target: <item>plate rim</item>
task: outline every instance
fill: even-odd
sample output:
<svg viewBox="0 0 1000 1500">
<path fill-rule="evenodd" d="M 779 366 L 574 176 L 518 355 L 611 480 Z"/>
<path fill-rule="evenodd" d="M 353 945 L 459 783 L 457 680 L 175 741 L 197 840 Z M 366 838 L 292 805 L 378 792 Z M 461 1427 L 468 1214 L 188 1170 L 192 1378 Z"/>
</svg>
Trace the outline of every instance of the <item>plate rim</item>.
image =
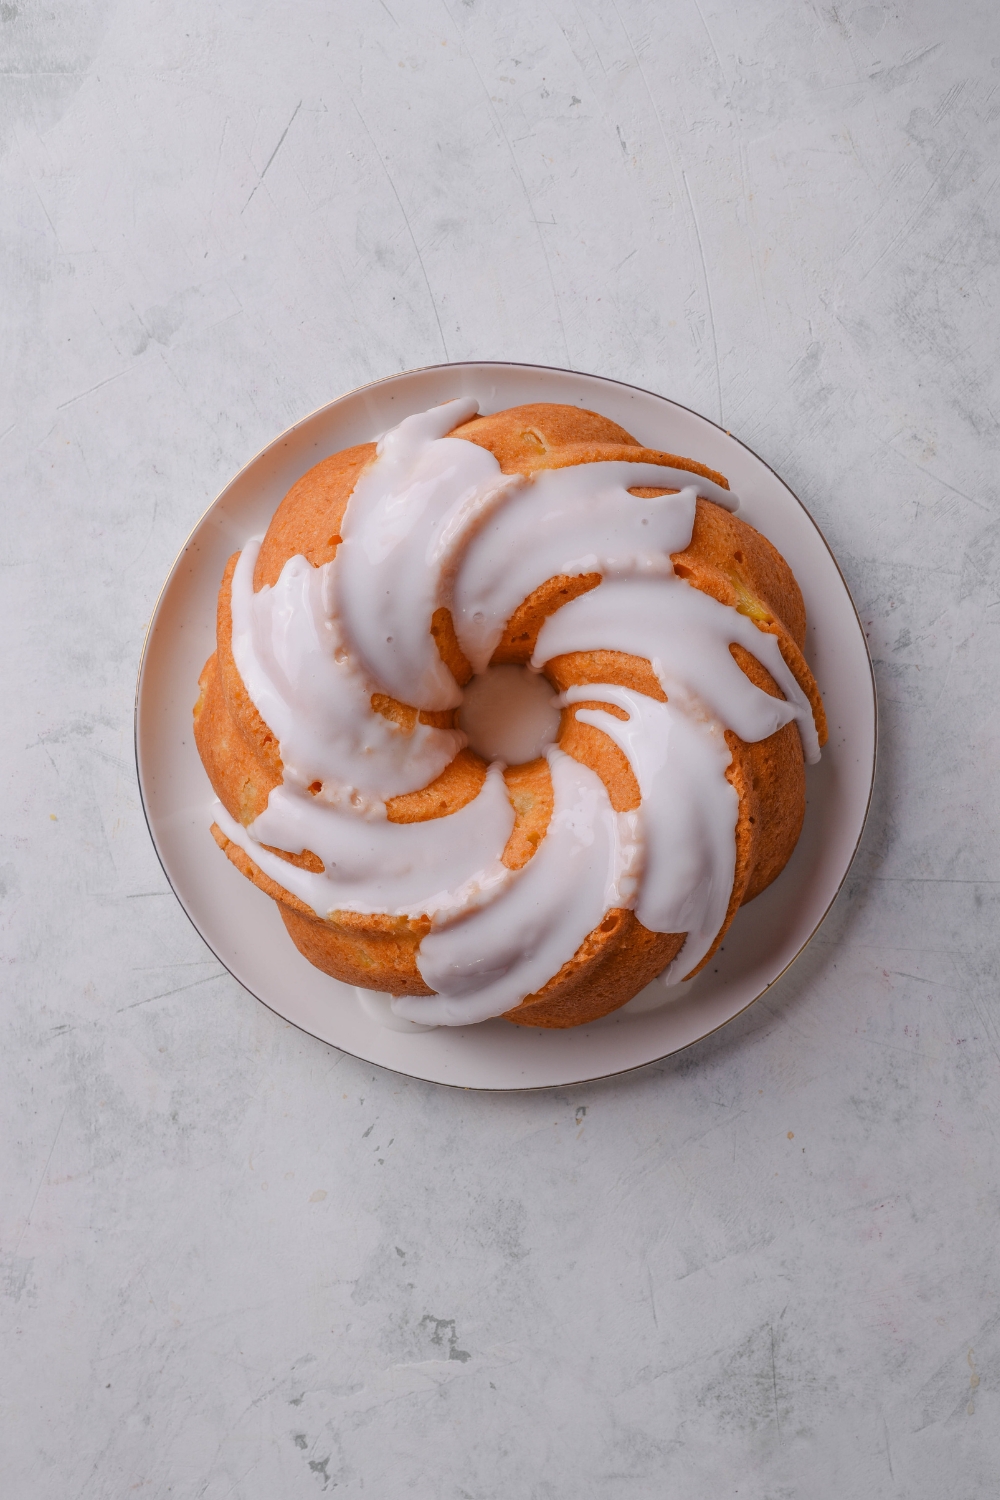
<svg viewBox="0 0 1000 1500">
<path fill-rule="evenodd" d="M 140 802 L 152 846 L 172 894 L 199 937 L 225 971 L 254 999 L 285 1023 L 327 1047 L 397 1076 L 452 1090 L 502 1094 L 545 1092 L 629 1077 L 683 1053 L 725 1029 L 755 1006 L 800 958 L 826 920 L 851 871 L 865 833 L 873 799 L 879 752 L 879 710 L 877 686 L 870 648 L 855 600 L 832 547 L 808 507 L 780 474 L 748 444 L 705 414 L 661 393 L 614 377 L 565 367 L 514 360 L 465 360 L 441 362 L 405 369 L 350 388 L 309 411 L 259 448 L 226 482 L 192 524 L 178 550 L 153 603 L 143 637 L 137 671 L 133 715 L 133 747 Z M 794 500 L 811 525 L 830 558 L 857 622 L 868 668 L 872 718 L 872 752 L 866 799 L 855 843 L 836 888 L 809 934 L 776 975 L 740 1009 L 697 1037 L 658 1056 L 630 1066 L 564 1083 L 502 1084 L 469 1084 L 425 1077 L 384 1062 L 375 1062 L 321 1037 L 281 1013 L 246 984 L 215 951 L 174 884 L 153 828 L 143 782 L 139 721 L 141 701 L 150 642 L 164 598 L 194 538 L 226 493 L 264 456 L 301 427 L 360 393 L 414 375 L 471 367 L 550 372 L 614 385 L 661 401 L 708 423 L 762 464 Z"/>
</svg>

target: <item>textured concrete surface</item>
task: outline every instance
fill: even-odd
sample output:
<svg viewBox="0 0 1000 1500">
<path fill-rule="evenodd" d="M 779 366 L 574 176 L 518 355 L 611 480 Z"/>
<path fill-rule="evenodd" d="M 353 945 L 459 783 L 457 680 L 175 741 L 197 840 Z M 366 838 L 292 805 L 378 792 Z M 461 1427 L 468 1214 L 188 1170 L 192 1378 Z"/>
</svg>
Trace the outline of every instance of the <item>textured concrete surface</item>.
<svg viewBox="0 0 1000 1500">
<path fill-rule="evenodd" d="M 365 1495 L 457 1500 L 653 1497 L 988 1497 L 1000 1484 L 998 861 L 997 757 L 1000 26 L 993 3 L 829 4 L 804 0 L 302 0 L 293 6 L 235 0 L 18 0 L 0 5 L 0 164 L 3 712 L 0 716 L 0 955 L 3 964 L 2 1493 L 11 1500 Z M 346 388 L 400 368 L 462 357 L 520 358 L 615 374 L 701 409 L 755 447 L 801 493 L 837 551 L 870 633 L 883 710 L 880 782 L 864 848 L 835 912 L 805 958 L 749 1016 L 675 1061 L 624 1081 L 536 1096 L 496 1098 L 450 1092 L 376 1072 L 295 1033 L 222 975 L 166 889 L 138 805 L 131 749 L 132 691 L 144 624 L 178 543 L 223 481 L 282 426 Z"/>
</svg>

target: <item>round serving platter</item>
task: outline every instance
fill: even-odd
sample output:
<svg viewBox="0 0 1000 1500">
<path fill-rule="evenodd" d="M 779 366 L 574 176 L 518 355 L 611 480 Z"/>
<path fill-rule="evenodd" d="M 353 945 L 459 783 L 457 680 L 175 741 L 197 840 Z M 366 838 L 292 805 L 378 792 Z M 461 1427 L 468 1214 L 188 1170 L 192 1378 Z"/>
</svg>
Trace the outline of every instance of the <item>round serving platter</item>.
<svg viewBox="0 0 1000 1500">
<path fill-rule="evenodd" d="M 862 628 L 843 577 L 821 533 L 799 500 L 761 459 L 715 424 L 664 397 L 603 377 L 523 364 L 469 361 L 403 373 L 351 392 L 309 416 L 269 444 L 234 478 L 196 525 L 170 571 L 150 620 L 139 670 L 135 717 L 137 776 L 150 833 L 167 878 L 191 922 L 220 961 L 253 996 L 302 1030 L 356 1057 L 420 1079 L 461 1087 L 500 1090 L 553 1087 L 622 1073 L 668 1056 L 716 1030 L 760 997 L 790 965 L 817 930 L 843 882 L 861 837 L 871 795 L 876 752 L 876 707 L 872 669 Z M 741 500 L 740 515 L 764 533 L 788 560 L 803 591 L 809 622 L 806 654 L 824 697 L 831 733 L 820 765 L 808 768 L 806 825 L 791 861 L 777 881 L 736 918 L 720 951 L 696 979 L 659 1009 L 615 1014 L 591 1025 L 560 1031 L 521 1028 L 499 1020 L 475 1026 L 404 1032 L 380 1025 L 376 1007 L 360 1005 L 357 992 L 314 969 L 292 945 L 273 902 L 242 877 L 218 849 L 209 831 L 214 796 L 194 746 L 191 713 L 203 664 L 214 648 L 217 591 L 227 559 L 266 526 L 287 489 L 313 464 L 345 447 L 372 440 L 409 414 L 464 394 L 475 397 L 484 413 L 530 402 L 566 403 L 598 411 L 622 425 L 646 446 L 690 456 L 726 474 Z"/>
</svg>

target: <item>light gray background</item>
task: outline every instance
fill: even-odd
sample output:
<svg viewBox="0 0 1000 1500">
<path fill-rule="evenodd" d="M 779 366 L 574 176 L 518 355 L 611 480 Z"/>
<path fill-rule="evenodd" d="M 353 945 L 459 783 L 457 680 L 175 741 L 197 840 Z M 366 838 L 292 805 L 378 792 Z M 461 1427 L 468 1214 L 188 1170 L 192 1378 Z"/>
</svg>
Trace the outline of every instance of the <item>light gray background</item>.
<svg viewBox="0 0 1000 1500">
<path fill-rule="evenodd" d="M 0 847 L 5 1169 L 2 1215 L 4 1497 L 20 1500 L 137 1496 L 251 1500 L 336 1494 L 459 1500 L 648 1497 L 990 1497 L 1000 1485 L 998 846 L 997 754 L 1000 26 L 993 2 L 832 5 L 806 0 L 349 0 L 269 4 L 232 0 L 18 0 L 0 5 L 0 209 L 3 267 Z M 279 1022 L 218 969 L 165 887 L 138 805 L 131 746 L 132 692 L 144 626 L 175 551 L 218 487 L 283 426 L 349 387 L 405 367 L 467 357 L 516 358 L 593 370 L 659 390 L 720 420 L 779 470 L 817 516 L 842 564 L 869 632 L 881 697 L 881 774 L 865 844 L 836 910 L 803 960 L 748 1016 L 674 1061 L 620 1081 L 533 1096 L 484 1097 L 406 1081 L 344 1057 Z"/>
</svg>

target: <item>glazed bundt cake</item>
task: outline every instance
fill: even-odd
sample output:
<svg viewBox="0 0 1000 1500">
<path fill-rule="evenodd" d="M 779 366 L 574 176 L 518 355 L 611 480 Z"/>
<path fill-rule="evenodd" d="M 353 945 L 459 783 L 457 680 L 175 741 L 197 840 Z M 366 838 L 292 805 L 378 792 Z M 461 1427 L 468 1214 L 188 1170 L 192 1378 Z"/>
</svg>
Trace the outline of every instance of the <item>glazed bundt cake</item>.
<svg viewBox="0 0 1000 1500">
<path fill-rule="evenodd" d="M 805 761 L 817 760 L 826 732 L 821 697 L 802 653 L 806 623 L 802 595 L 784 558 L 735 512 L 726 478 L 692 460 L 645 448 L 613 421 L 574 406 L 527 405 L 484 416 L 464 398 L 406 418 L 380 440 L 328 456 L 291 487 L 266 532 L 229 560 L 218 596 L 217 649 L 204 667 L 195 714 L 195 741 L 217 797 L 212 834 L 236 867 L 275 902 L 292 940 L 309 962 L 341 981 L 394 996 L 393 1010 L 412 1021 L 457 1026 L 500 1016 L 523 1026 L 574 1027 L 621 1007 L 660 974 L 667 984 L 690 978 L 712 955 L 737 911 L 779 875 L 797 842 L 805 809 Z"/>
</svg>

